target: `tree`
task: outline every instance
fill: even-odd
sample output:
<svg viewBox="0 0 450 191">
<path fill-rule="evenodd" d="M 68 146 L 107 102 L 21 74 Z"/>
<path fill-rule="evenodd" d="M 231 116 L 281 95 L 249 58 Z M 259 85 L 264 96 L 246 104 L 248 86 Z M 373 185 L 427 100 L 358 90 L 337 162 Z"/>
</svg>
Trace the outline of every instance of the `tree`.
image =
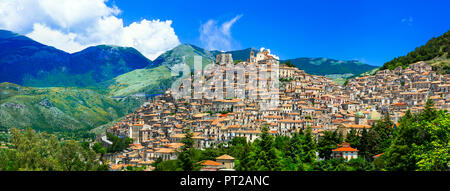
<svg viewBox="0 0 450 191">
<path fill-rule="evenodd" d="M 408 111 L 400 121 L 400 124 L 392 142 L 384 157 L 386 169 L 391 170 L 402 170 L 406 171 L 417 170 L 448 170 L 448 165 L 450 158 L 450 150 L 449 146 L 450 136 L 450 115 L 445 111 L 438 111 L 434 109 L 433 101 L 428 100 L 423 111 L 423 112 L 413 115 Z"/>
<path fill-rule="evenodd" d="M 293 133 L 292 136 L 289 141 L 288 146 L 284 153 L 284 157 L 281 159 L 281 163 L 282 169 L 283 170 L 295 171 L 299 169 L 300 165 L 301 163 L 302 165 L 302 145 L 304 141 L 303 134 L 304 133 Z"/>
<path fill-rule="evenodd" d="M 430 118 L 430 121 L 422 121 L 418 123 L 413 124 L 413 127 L 418 128 L 423 128 L 426 135 L 423 144 L 413 144 L 412 147 L 413 152 L 412 152 L 416 162 L 416 170 L 427 171 L 443 171 L 449 169 L 450 154 L 450 114 L 447 114 L 443 111 L 437 112 L 433 111 L 436 115 Z M 431 117 L 427 115 L 429 115 L 425 109 L 423 114 L 427 117 Z"/>
<path fill-rule="evenodd" d="M 261 136 L 260 140 L 257 140 L 254 154 L 250 156 L 252 161 L 249 163 L 253 163 L 254 165 L 252 170 L 263 171 L 274 171 L 279 170 L 280 165 L 279 164 L 279 158 L 277 149 L 274 146 L 274 141 L 273 136 L 269 135 L 267 127 L 263 127 Z"/>
<path fill-rule="evenodd" d="M 431 121 L 436 118 L 437 111 L 434 107 L 434 101 L 430 99 L 429 98 L 426 102 L 424 109 L 421 115 L 421 119 L 419 120 Z"/>
<path fill-rule="evenodd" d="M 351 146 L 352 147 L 359 149 L 360 149 L 360 144 L 361 138 L 358 134 L 357 130 L 352 128 L 348 134 L 347 135 L 345 142 L 349 143 Z"/>
<path fill-rule="evenodd" d="M 359 157 L 362 157 L 367 160 L 367 159 L 371 157 L 369 153 L 369 146 L 370 148 L 369 142 L 369 138 L 368 131 L 364 128 L 361 133 L 361 136 L 359 142 L 359 147 L 356 148 L 359 150 Z"/>
<path fill-rule="evenodd" d="M 347 78 L 343 84 L 344 87 L 347 86 L 347 85 L 349 81 Z"/>
<path fill-rule="evenodd" d="M 128 147 L 129 145 L 133 143 L 133 139 L 131 138 L 125 137 L 127 138 L 120 138 L 110 133 L 107 133 L 107 137 L 112 143 L 112 145 L 111 146 L 107 148 L 107 152 L 112 153 L 113 153 L 117 152 L 122 151 Z"/>
<path fill-rule="evenodd" d="M 29 128 L 23 131 L 14 128 L 10 130 L 12 135 L 11 139 L 12 149 L 9 149 L 0 151 L 0 170 L 28 170 L 37 171 L 43 170 L 47 171 L 60 170 L 77 170 L 81 171 L 90 170 L 99 170 L 101 166 L 94 151 L 89 148 L 84 148 L 79 142 L 72 140 L 62 141 L 60 142 L 54 135 L 50 135 L 46 133 L 37 133 Z"/>
<path fill-rule="evenodd" d="M 334 132 L 328 131 L 324 131 L 324 135 L 321 137 L 319 137 L 318 146 L 319 157 L 327 160 L 331 158 L 332 150 L 337 148 L 337 144 L 341 144 L 343 140 L 343 137 L 341 133 L 337 131 L 332 131 Z"/>
<path fill-rule="evenodd" d="M 253 145 L 249 143 L 245 143 L 243 146 L 243 148 L 241 154 L 237 155 L 238 156 L 238 160 L 236 162 L 236 170 L 239 171 L 249 171 L 252 169 L 250 165 L 251 165 L 251 157 L 253 153 L 252 150 L 253 150 L 252 146 Z"/>
<path fill-rule="evenodd" d="M 286 61 L 284 64 L 289 67 L 295 67 L 295 65 L 290 62 L 292 61 Z"/>
<path fill-rule="evenodd" d="M 191 149 L 192 149 L 194 144 L 194 140 L 192 139 L 193 135 L 193 133 L 189 130 L 191 129 L 186 129 L 184 133 L 186 135 L 185 136 L 182 140 L 183 145 L 182 150 L 178 155 L 178 159 L 180 164 L 179 166 L 185 171 L 193 171 L 194 169 L 194 162 L 192 159 L 191 153 Z"/>
<path fill-rule="evenodd" d="M 102 143 L 97 142 L 95 143 L 94 144 L 92 148 L 95 152 L 100 154 L 103 155 L 106 153 L 106 149 L 100 144 Z"/>
<path fill-rule="evenodd" d="M 164 161 L 160 160 L 162 161 L 157 164 L 155 171 L 183 171 L 183 169 L 179 167 L 179 161 L 177 160 L 170 160 Z"/>
<path fill-rule="evenodd" d="M 372 160 L 374 155 L 380 154 L 380 153 L 384 151 L 380 151 L 381 145 L 382 140 L 378 132 L 378 131 L 372 129 L 367 132 L 365 141 L 366 141 L 367 144 L 365 152 L 365 157 L 364 155 L 365 160 L 373 161 Z"/>
<path fill-rule="evenodd" d="M 310 129 L 309 127 L 304 134 L 304 141 L 301 147 L 302 153 L 302 162 L 309 163 L 311 163 L 315 161 L 316 159 L 316 144 Z"/>
<path fill-rule="evenodd" d="M 61 148 L 57 154 L 57 158 L 60 165 L 61 166 L 59 167 L 65 171 L 80 171 L 93 170 L 96 164 L 95 159 L 96 161 L 96 155 L 94 151 L 92 150 L 86 150 L 81 147 L 76 141 L 70 140 L 64 143 Z"/>
<path fill-rule="evenodd" d="M 348 162 L 349 169 L 353 171 L 370 171 L 375 169 L 375 165 L 374 164 L 369 162 L 362 158 L 355 158 L 357 159 L 352 159 L 349 161 Z"/>
<path fill-rule="evenodd" d="M 152 167 L 154 167 L 154 171 L 162 171 L 162 169 L 158 168 L 160 166 L 157 166 L 163 162 L 163 161 L 162 157 L 158 157 L 158 158 L 153 164 L 152 162 Z"/>
<path fill-rule="evenodd" d="M 393 133 L 393 125 L 394 125 L 390 118 L 390 116 L 388 112 L 386 112 L 383 118 L 383 119 L 377 121 L 371 130 L 370 135 L 372 135 L 371 138 L 373 138 L 372 143 L 375 144 L 377 149 L 373 149 L 372 153 L 371 154 L 375 155 L 381 153 L 383 153 L 391 144 Z M 374 131 L 376 132 L 371 132 Z"/>
</svg>

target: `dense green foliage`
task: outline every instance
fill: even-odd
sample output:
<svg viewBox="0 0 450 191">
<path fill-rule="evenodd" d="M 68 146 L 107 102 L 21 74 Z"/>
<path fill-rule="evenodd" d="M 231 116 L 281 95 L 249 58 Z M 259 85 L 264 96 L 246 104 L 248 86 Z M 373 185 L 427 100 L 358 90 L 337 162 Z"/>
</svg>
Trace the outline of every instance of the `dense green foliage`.
<svg viewBox="0 0 450 191">
<path fill-rule="evenodd" d="M 0 170 L 21 171 L 77 171 L 100 170 L 106 170 L 105 165 L 100 164 L 94 151 L 88 147 L 86 148 L 79 143 L 73 140 L 59 141 L 56 136 L 45 133 L 37 133 L 29 128 L 24 131 L 21 131 L 17 129 L 11 129 L 11 148 L 5 149 L 0 149 Z"/>
<path fill-rule="evenodd" d="M 246 137 L 234 137 L 228 144 L 220 144 L 213 148 L 208 148 L 204 150 L 200 150 L 193 148 L 183 148 L 177 160 L 173 160 L 163 161 L 159 159 L 153 164 L 157 171 L 172 171 L 195 170 L 199 170 L 199 162 L 206 160 L 215 160 L 215 158 L 225 154 L 235 157 L 235 169 L 239 171 L 312 171 L 319 170 L 326 171 L 347 170 L 351 171 L 362 170 L 372 170 L 375 168 L 373 164 L 363 159 L 353 159 L 348 162 L 342 160 L 332 159 L 317 161 L 316 151 L 322 149 L 315 141 L 310 129 L 298 133 L 294 133 L 292 137 L 282 136 L 276 136 L 270 135 L 265 127 L 260 137 L 252 143 L 246 141 Z M 183 142 L 190 144 L 189 135 Z"/>
<path fill-rule="evenodd" d="M 200 150 L 190 147 L 183 148 L 179 160 L 162 161 L 160 158 L 155 164 L 156 170 L 167 171 L 199 170 L 198 163 L 203 160 L 213 160 L 217 157 L 226 154 L 235 157 L 235 170 L 240 171 L 358 171 L 387 170 L 449 170 L 448 163 L 450 159 L 449 153 L 450 149 L 450 114 L 433 109 L 433 103 L 429 100 L 424 112 L 412 115 L 409 111 L 401 120 L 399 127 L 393 129 L 393 124 L 387 113 L 368 130 L 364 129 L 360 131 L 352 130 L 348 132 L 345 140 L 339 130 L 335 131 L 327 131 L 315 141 L 310 129 L 294 133 L 291 137 L 283 136 L 273 136 L 269 134 L 267 128 L 263 128 L 263 132 L 259 138 L 252 143 L 246 141 L 246 137 L 236 137 L 226 144 L 219 144 L 215 148 Z M 332 150 L 344 141 L 349 143 L 354 148 L 359 150 L 359 158 L 348 160 L 331 158 Z M 191 145 L 189 136 L 184 142 Z M 382 155 L 374 160 L 374 155 Z"/>
<path fill-rule="evenodd" d="M 368 161 L 372 161 L 374 156 L 382 153 L 386 151 L 386 150 L 391 144 L 394 134 L 393 124 L 387 112 L 382 119 L 378 120 L 372 127 L 370 130 L 364 129 L 358 133 L 356 130 L 352 129 L 347 135 L 345 142 L 349 143 L 353 147 L 359 149 L 359 157 L 364 159 Z"/>
<path fill-rule="evenodd" d="M 113 153 L 122 151 L 126 149 L 129 145 L 133 143 L 133 139 L 127 137 L 125 138 L 120 138 L 112 134 L 108 133 L 107 135 L 107 139 L 113 143 L 110 147 L 107 148 L 107 152 L 109 153 Z M 99 147 L 98 149 L 100 149 Z"/>
<path fill-rule="evenodd" d="M 194 151 L 193 150 L 194 140 L 192 139 L 193 135 L 193 133 L 188 129 L 186 130 L 185 131 L 185 136 L 182 141 L 183 144 L 181 152 L 179 152 L 178 157 L 179 165 L 183 170 L 184 171 L 193 171 L 195 166 L 195 164 L 192 156 Z"/>
<path fill-rule="evenodd" d="M 282 82 L 290 82 L 295 80 L 292 78 L 280 78 L 279 81 Z"/>
<path fill-rule="evenodd" d="M 343 141 L 343 135 L 338 131 L 325 131 L 323 135 L 324 136 L 319 137 L 318 142 L 318 148 L 319 156 L 320 158 L 324 158 L 325 160 L 330 159 L 331 159 L 332 150 L 337 148 L 337 145 L 342 143 Z"/>
<path fill-rule="evenodd" d="M 450 152 L 450 114 L 443 111 L 438 111 L 433 108 L 433 104 L 431 100 L 428 100 L 424 112 L 417 114 L 411 114 L 409 111 L 401 120 L 397 131 L 392 143 L 383 157 L 387 170 L 416 170 L 434 171 L 449 170 Z"/>
<path fill-rule="evenodd" d="M 430 39 L 425 45 L 416 48 L 414 51 L 410 52 L 405 56 L 401 56 L 394 59 L 384 64 L 380 69 L 388 69 L 392 70 L 400 66 L 405 68 L 414 62 L 436 60 L 431 62 L 435 67 L 435 69 L 439 69 L 446 73 L 450 73 L 450 68 L 449 64 L 448 59 L 450 59 L 450 30 L 439 37 Z"/>
<path fill-rule="evenodd" d="M 154 68 L 148 69 L 138 69 L 128 73 L 120 75 L 111 80 L 104 82 L 98 84 L 97 87 L 99 90 L 108 95 L 114 97 L 123 97 L 136 94 L 143 93 L 147 96 L 151 96 L 157 94 L 162 94 L 166 89 L 170 88 L 171 84 L 176 79 L 171 76 L 171 71 L 165 66 L 159 66 Z"/>
</svg>

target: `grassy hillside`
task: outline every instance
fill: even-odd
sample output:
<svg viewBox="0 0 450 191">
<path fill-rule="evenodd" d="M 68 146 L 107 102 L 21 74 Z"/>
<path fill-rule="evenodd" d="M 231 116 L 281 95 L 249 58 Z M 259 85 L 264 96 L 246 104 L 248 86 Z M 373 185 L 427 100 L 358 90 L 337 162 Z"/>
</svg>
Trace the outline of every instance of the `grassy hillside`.
<svg viewBox="0 0 450 191">
<path fill-rule="evenodd" d="M 144 93 L 147 95 L 160 94 L 164 92 L 168 88 L 169 88 L 174 78 L 172 78 L 170 70 L 165 66 L 160 66 L 155 68 L 149 69 L 140 69 L 118 76 L 112 80 L 106 82 L 99 85 L 99 89 L 102 89 L 108 95 L 114 97 L 118 97 L 131 95 L 140 93 Z"/>
<path fill-rule="evenodd" d="M 109 122 L 134 111 L 143 101 L 135 98 L 128 98 L 122 101 L 116 101 L 106 97 L 92 90 L 77 88 L 64 88 L 60 87 L 54 88 L 31 88 L 9 83 L 0 83 L 0 128 L 23 128 L 30 127 L 37 130 L 44 130 L 50 132 L 54 132 L 88 130 Z"/>
<path fill-rule="evenodd" d="M 208 51 L 204 49 L 197 47 L 193 45 L 185 44 L 183 44 L 178 46 L 173 49 L 168 51 L 161 55 L 152 62 L 151 66 L 146 68 L 151 68 L 154 66 L 166 66 L 167 68 L 171 68 L 176 65 L 179 64 L 183 63 L 183 61 L 191 68 L 193 68 L 194 64 L 194 56 L 201 56 L 202 58 L 202 62 L 203 66 L 210 64 L 215 61 L 215 55 Z"/>
<path fill-rule="evenodd" d="M 441 73 L 450 73 L 450 30 L 439 37 L 430 39 L 425 45 L 418 47 L 413 51 L 408 53 L 407 55 L 398 57 L 384 64 L 380 69 L 388 69 L 392 70 L 399 66 L 405 68 L 411 64 L 417 62 L 421 61 L 425 61 L 433 66 L 435 70 Z"/>
<path fill-rule="evenodd" d="M 214 54 L 204 49 L 188 44 L 182 44 L 164 53 L 157 58 L 149 65 L 143 69 L 138 69 L 118 76 L 113 79 L 98 84 L 96 88 L 100 90 L 102 93 L 112 97 L 121 97 L 138 94 L 140 95 L 144 94 L 149 96 L 163 93 L 168 87 L 169 89 L 171 85 L 176 79 L 176 77 L 172 77 L 170 69 L 178 64 L 186 63 L 193 71 L 194 65 L 194 56 L 202 56 L 202 63 L 203 67 L 214 62 L 215 58 Z"/>
</svg>

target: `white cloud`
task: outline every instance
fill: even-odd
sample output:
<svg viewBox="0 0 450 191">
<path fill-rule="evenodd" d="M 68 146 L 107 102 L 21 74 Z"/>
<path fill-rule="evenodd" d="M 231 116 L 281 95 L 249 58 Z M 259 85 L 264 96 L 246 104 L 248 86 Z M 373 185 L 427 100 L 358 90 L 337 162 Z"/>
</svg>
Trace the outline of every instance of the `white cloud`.
<svg viewBox="0 0 450 191">
<path fill-rule="evenodd" d="M 204 47 L 210 50 L 217 50 L 226 51 L 231 50 L 236 43 L 232 37 L 231 32 L 231 28 L 236 21 L 240 19 L 243 15 L 238 15 L 230 20 L 219 25 L 218 21 L 214 20 L 210 20 L 202 25 L 200 28 L 200 40 Z"/>
<path fill-rule="evenodd" d="M 134 47 L 147 57 L 153 60 L 162 53 L 180 44 L 179 40 L 173 28 L 171 27 L 172 21 L 148 20 L 144 19 L 126 26 L 123 24 L 123 20 L 119 16 L 121 10 L 115 6 L 108 6 L 105 0 L 2 0 L 0 3 L 0 28 L 24 34 L 37 41 L 71 53 L 81 50 L 89 46 L 105 44 Z"/>
<path fill-rule="evenodd" d="M 402 23 L 406 23 L 407 25 L 412 26 L 414 19 L 411 17 L 407 18 L 403 18 L 401 21 Z"/>
<path fill-rule="evenodd" d="M 80 50 L 84 48 L 84 46 L 76 42 L 75 39 L 77 36 L 77 34 L 71 33 L 66 34 L 61 32 L 57 30 L 53 30 L 50 28 L 42 24 L 36 23 L 35 23 L 33 27 L 33 31 L 27 35 L 29 37 L 33 39 L 39 39 L 39 43 L 40 42 L 47 45 L 51 45 L 60 49 L 64 50 L 68 52 L 74 52 Z"/>
</svg>

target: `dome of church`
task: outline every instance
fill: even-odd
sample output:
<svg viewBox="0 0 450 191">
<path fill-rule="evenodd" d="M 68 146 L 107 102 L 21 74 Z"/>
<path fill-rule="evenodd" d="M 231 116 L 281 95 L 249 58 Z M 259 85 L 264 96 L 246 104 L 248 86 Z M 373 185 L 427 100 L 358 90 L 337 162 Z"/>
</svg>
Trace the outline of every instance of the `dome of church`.
<svg viewBox="0 0 450 191">
<path fill-rule="evenodd" d="M 360 111 L 359 110 L 356 114 L 356 118 L 357 117 L 361 118 L 364 117 L 364 114 Z"/>
</svg>

